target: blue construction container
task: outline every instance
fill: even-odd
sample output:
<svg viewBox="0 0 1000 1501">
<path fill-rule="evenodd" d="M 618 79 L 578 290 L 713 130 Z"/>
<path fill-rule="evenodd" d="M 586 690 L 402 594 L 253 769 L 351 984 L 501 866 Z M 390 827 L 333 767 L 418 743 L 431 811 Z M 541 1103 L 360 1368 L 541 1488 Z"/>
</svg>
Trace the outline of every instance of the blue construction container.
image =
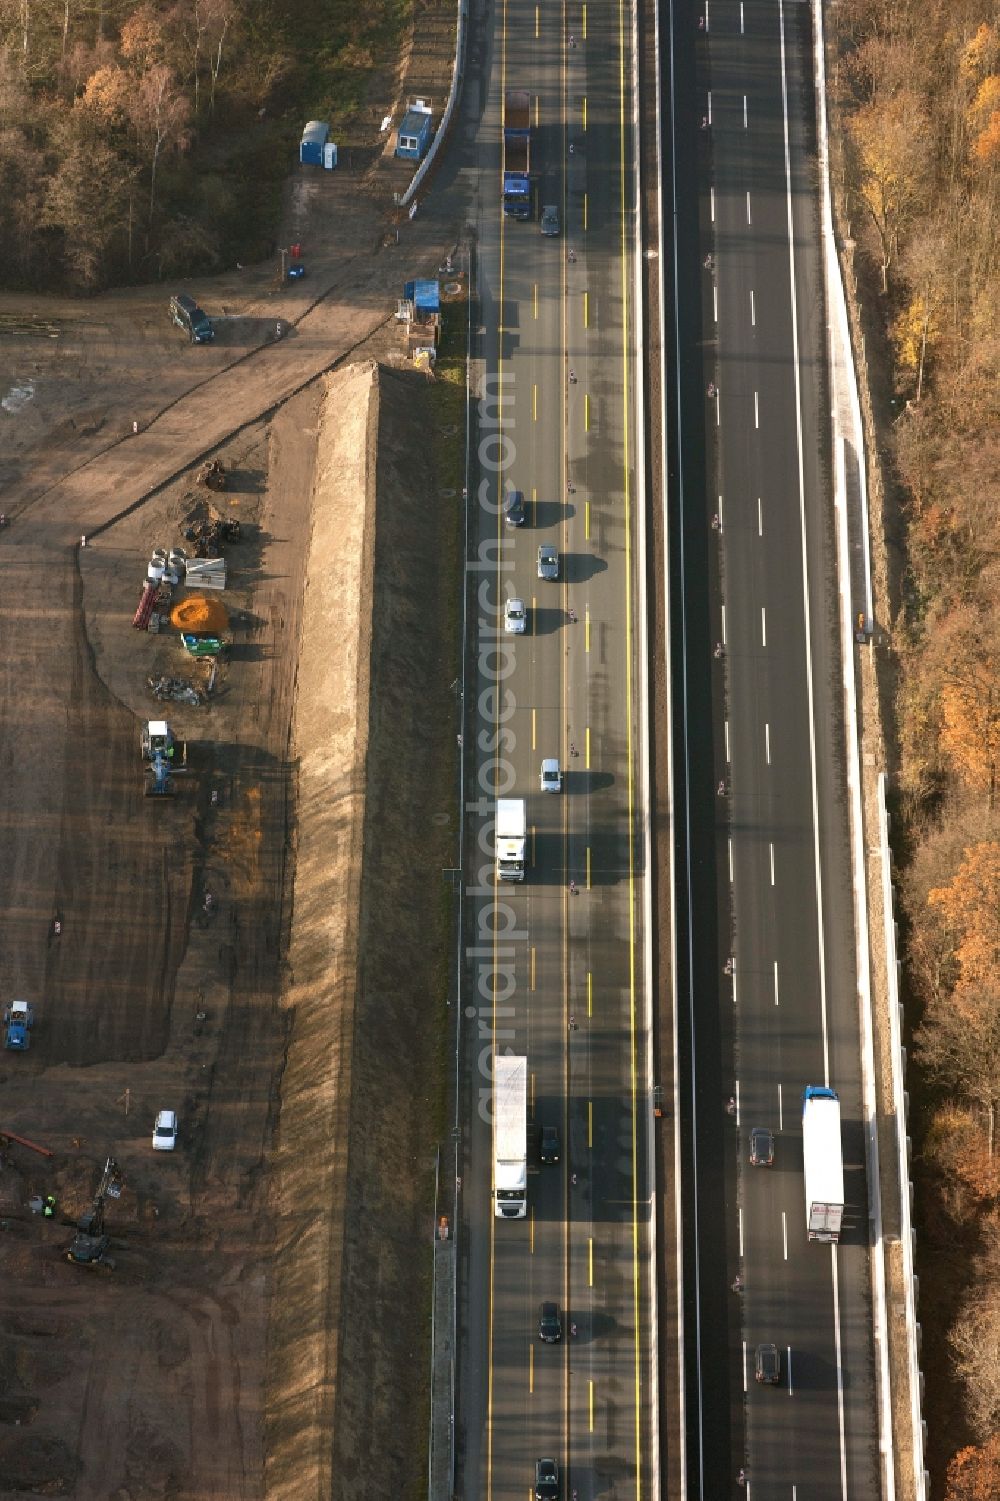
<svg viewBox="0 0 1000 1501">
<path fill-rule="evenodd" d="M 420 161 L 426 153 L 432 134 L 432 110 L 422 99 L 418 99 L 408 106 L 403 120 L 398 130 L 395 152 L 396 157 Z"/>
<path fill-rule="evenodd" d="M 419 279 L 404 283 L 404 297 L 413 302 L 416 313 L 421 318 L 429 314 L 437 314 L 440 310 L 440 293 L 438 280 Z"/>
<path fill-rule="evenodd" d="M 300 163 L 314 165 L 323 166 L 323 150 L 329 135 L 329 125 L 319 121 L 311 121 L 305 126 L 300 145 Z"/>
</svg>

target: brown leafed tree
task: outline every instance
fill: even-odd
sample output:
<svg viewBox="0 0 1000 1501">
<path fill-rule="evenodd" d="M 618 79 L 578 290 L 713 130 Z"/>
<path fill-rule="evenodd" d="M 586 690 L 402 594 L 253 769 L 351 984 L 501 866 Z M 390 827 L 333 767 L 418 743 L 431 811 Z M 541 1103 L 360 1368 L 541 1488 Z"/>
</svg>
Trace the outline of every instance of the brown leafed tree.
<svg viewBox="0 0 1000 1501">
<path fill-rule="evenodd" d="M 954 1457 L 948 1467 L 945 1501 L 995 1501 L 1000 1495 L 1000 1433 L 993 1433 L 981 1447 L 971 1446 L 962 1449 Z"/>
<path fill-rule="evenodd" d="M 898 253 L 900 238 L 914 218 L 923 200 L 929 153 L 929 135 L 923 99 L 910 89 L 901 89 L 889 98 L 879 97 L 859 108 L 848 120 L 858 159 L 858 192 L 875 238 L 883 293 L 888 291 L 890 269 Z"/>
<path fill-rule="evenodd" d="M 926 650 L 928 661 L 940 664 L 941 714 L 940 741 L 942 756 L 969 790 L 984 793 L 989 810 L 995 806 L 998 768 L 1000 764 L 1000 680 L 995 669 L 1000 653 L 1000 606 L 970 590 L 968 597 L 937 620 Z"/>
<path fill-rule="evenodd" d="M 981 988 L 986 995 L 1000 976 L 1000 842 L 985 841 L 968 848 L 957 872 L 947 885 L 932 889 L 928 895 L 928 903 L 939 909 L 953 937 L 959 970 L 958 990 L 966 991 Z M 996 1065 L 1000 1069 L 1000 1049 Z"/>
<path fill-rule="evenodd" d="M 923 1146 L 922 1158 L 936 1173 L 936 1197 L 956 1227 L 964 1229 L 981 1224 L 984 1207 L 995 1204 L 1000 1190 L 1000 1161 L 991 1150 L 988 1121 L 970 1107 L 949 1103 L 938 1109 L 931 1120 Z"/>
<path fill-rule="evenodd" d="M 39 226 L 39 215 L 44 183 L 44 155 L 21 129 L 12 126 L 0 129 L 0 202 L 5 206 L 0 215 L 0 263 L 29 281 Z"/>
<path fill-rule="evenodd" d="M 962 989 L 949 1002 L 939 1002 L 930 1008 L 915 1038 L 917 1054 L 922 1067 L 931 1078 L 959 1094 L 963 1100 L 976 1103 L 984 1111 L 982 1152 L 974 1143 L 967 1143 L 964 1157 L 953 1159 L 953 1170 L 979 1194 L 992 1198 L 998 1186 L 991 1175 L 990 1159 L 995 1159 L 996 1112 L 1000 1104 L 1000 995 L 994 989 L 975 993 Z"/>
<path fill-rule="evenodd" d="M 995 1284 L 979 1285 L 969 1294 L 949 1334 L 949 1343 L 956 1372 L 963 1385 L 965 1396 L 964 1410 L 971 1429 L 981 1443 L 987 1442 L 1000 1428 L 1000 1287 Z"/>
<path fill-rule="evenodd" d="M 116 63 L 101 65 L 88 79 L 80 103 L 105 125 L 116 126 L 128 120 L 135 89 L 135 82 L 132 76 Z"/>
<path fill-rule="evenodd" d="M 61 129 L 57 168 L 48 181 L 42 222 L 61 231 L 64 261 L 69 278 L 77 286 L 90 291 L 106 283 L 109 273 L 108 251 L 117 238 L 124 244 L 127 235 L 129 194 L 136 173 L 94 130 L 74 130 L 71 124 Z"/>
<path fill-rule="evenodd" d="M 121 27 L 120 40 L 120 49 L 123 56 L 144 71 L 165 60 L 168 52 L 168 33 L 164 18 L 145 0 L 128 18 Z"/>
</svg>

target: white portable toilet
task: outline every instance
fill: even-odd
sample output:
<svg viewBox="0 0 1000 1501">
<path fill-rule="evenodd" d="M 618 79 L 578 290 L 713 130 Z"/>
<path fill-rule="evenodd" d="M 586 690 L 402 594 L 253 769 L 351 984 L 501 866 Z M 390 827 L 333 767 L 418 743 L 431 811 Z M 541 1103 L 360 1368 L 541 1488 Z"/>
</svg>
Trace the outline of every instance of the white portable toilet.
<svg viewBox="0 0 1000 1501">
<path fill-rule="evenodd" d="M 326 142 L 323 147 L 323 167 L 328 170 L 336 169 L 338 162 L 338 148 L 336 143 L 332 142 Z"/>
</svg>

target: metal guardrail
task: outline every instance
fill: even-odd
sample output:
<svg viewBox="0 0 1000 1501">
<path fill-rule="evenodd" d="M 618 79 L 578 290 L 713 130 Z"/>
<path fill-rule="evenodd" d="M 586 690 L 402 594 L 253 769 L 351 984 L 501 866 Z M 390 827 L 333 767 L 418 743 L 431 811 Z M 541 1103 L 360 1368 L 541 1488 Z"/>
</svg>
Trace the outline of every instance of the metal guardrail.
<svg viewBox="0 0 1000 1501">
<path fill-rule="evenodd" d="M 898 984 L 899 963 L 897 952 L 889 839 L 889 816 L 886 804 L 886 777 L 883 772 L 878 778 L 879 854 L 882 877 L 893 1097 L 896 1127 L 896 1143 L 900 1192 L 900 1229 L 910 1390 L 912 1394 L 912 1433 L 915 1494 L 918 1501 L 924 1501 L 929 1492 L 924 1453 L 925 1429 L 921 1411 L 922 1377 L 919 1360 L 920 1327 L 917 1318 L 917 1281 L 914 1270 L 915 1232 L 912 1225 L 905 1064 L 906 1053 L 901 1036 L 901 1007 Z"/>
<path fill-rule="evenodd" d="M 862 514 L 861 537 L 864 554 L 866 618 L 871 619 L 871 571 L 864 440 L 844 289 L 836 249 L 829 172 L 829 147 L 826 102 L 825 43 L 822 0 L 813 0 L 814 49 L 823 265 L 828 307 L 829 356 L 834 393 L 832 417 L 835 473 L 836 542 L 840 597 L 840 626 L 846 735 L 849 823 L 855 911 L 857 980 L 861 1035 L 862 1108 L 866 1142 L 871 1250 L 872 1317 L 875 1348 L 875 1381 L 882 1491 L 886 1501 L 894 1501 L 895 1487 L 892 1406 L 878 1130 L 864 826 L 854 648 L 856 621 L 852 598 L 848 517 L 849 507 L 859 506 Z M 838 411 L 837 374 L 841 372 L 840 396 L 846 396 L 847 412 Z M 848 451 L 854 456 L 853 484 L 848 484 Z"/>
<path fill-rule="evenodd" d="M 856 617 L 852 600 L 846 511 L 849 504 L 859 505 L 863 544 L 865 629 L 871 633 L 873 616 L 865 440 L 845 292 L 835 238 L 829 172 L 823 0 L 812 0 L 825 283 L 827 292 L 831 357 L 844 370 L 849 417 L 839 424 L 835 401 L 833 416 L 835 452 L 838 563 L 841 591 L 841 627 L 848 737 L 852 856 L 858 931 L 858 974 L 863 1036 L 862 1068 L 869 1164 L 869 1204 L 872 1229 L 872 1274 L 880 1448 L 886 1501 L 896 1501 L 899 1476 L 895 1457 L 886 1285 L 886 1250 L 883 1236 L 879 1166 L 877 1100 L 875 1091 L 864 835 L 854 661 Z M 910 1405 L 912 1427 L 915 1501 L 926 1501 L 927 1483 L 923 1455 L 922 1395 L 910 1207 L 910 1187 L 902 1045 L 900 1034 L 897 968 L 883 774 L 878 783 L 879 853 L 881 857 L 888 987 L 893 1109 L 895 1117 Z M 849 445 L 855 462 L 849 496 L 846 453 Z"/>
<path fill-rule="evenodd" d="M 399 199 L 399 206 L 404 209 L 410 206 L 440 147 L 448 136 L 453 114 L 460 96 L 465 70 L 465 49 L 468 14 L 468 0 L 458 0 L 456 47 L 450 90 L 440 124 L 426 156 L 417 169 L 408 187 Z"/>
</svg>

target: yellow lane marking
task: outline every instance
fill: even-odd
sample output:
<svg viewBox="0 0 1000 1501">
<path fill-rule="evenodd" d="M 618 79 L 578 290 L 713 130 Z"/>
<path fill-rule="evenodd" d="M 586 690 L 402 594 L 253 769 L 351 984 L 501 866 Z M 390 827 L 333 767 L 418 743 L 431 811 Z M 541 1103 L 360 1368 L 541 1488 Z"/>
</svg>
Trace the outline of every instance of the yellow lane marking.
<svg viewBox="0 0 1000 1501">
<path fill-rule="evenodd" d="M 590 653 L 590 618 L 589 607 L 585 609 L 585 652 Z"/>
<path fill-rule="evenodd" d="M 588 195 L 585 191 L 583 201 L 583 229 L 585 233 L 588 228 Z"/>
<path fill-rule="evenodd" d="M 637 996 L 635 830 L 635 773 L 633 735 L 633 697 L 632 684 L 634 660 L 632 607 L 631 524 L 632 499 L 629 478 L 631 454 L 629 417 L 631 396 L 629 355 L 630 341 L 628 180 L 626 174 L 626 105 L 630 98 L 630 78 L 626 48 L 626 25 L 630 12 L 624 0 L 618 0 L 619 104 L 619 197 L 622 315 L 622 387 L 625 568 L 626 684 L 628 841 L 629 855 L 629 1002 L 633 1284 L 635 1501 L 642 1501 L 643 1449 L 641 1394 L 642 1357 L 641 1338 L 641 1302 L 638 1135 Z"/>
<path fill-rule="evenodd" d="M 535 38 L 538 39 L 540 34 L 540 7 L 536 4 L 535 11 Z"/>
<path fill-rule="evenodd" d="M 589 432 L 590 428 L 590 410 L 589 393 L 585 393 L 584 401 L 585 403 L 584 409 L 585 415 L 585 431 Z"/>
<path fill-rule="evenodd" d="M 585 3 L 582 8 L 582 36 L 585 41 L 587 38 L 587 6 Z"/>
<path fill-rule="evenodd" d="M 593 1145 L 593 1105 L 592 1101 L 588 1100 L 588 1140 L 587 1138 L 588 1149 L 592 1149 Z"/>
<path fill-rule="evenodd" d="M 533 383 L 532 388 L 532 420 L 537 422 L 537 397 L 538 391 L 537 384 Z"/>
<path fill-rule="evenodd" d="M 591 888 L 591 848 L 587 845 L 586 852 L 586 888 L 589 892 Z"/>
<path fill-rule="evenodd" d="M 593 1007 L 592 1003 L 593 999 L 592 990 L 592 973 L 588 971 L 587 976 L 587 1013 L 589 1019 L 593 1014 Z"/>
<path fill-rule="evenodd" d="M 588 771 L 590 768 L 590 727 L 588 726 L 585 732 L 585 767 Z"/>
<path fill-rule="evenodd" d="M 486 1501 L 492 1501 L 493 1487 L 494 1332 L 496 1252 L 495 1228 L 496 1224 L 495 1206 L 491 1203 L 489 1240 L 488 1339 L 487 1358 L 488 1364 L 485 1462 L 487 1474 Z M 499 233 L 498 310 L 504 307 L 505 275 L 505 220 L 502 207 L 502 159 L 498 171 Z M 507 38 L 507 20 L 508 0 L 502 0 L 500 19 L 500 97 L 504 99 L 506 87 Z M 495 587 L 499 598 L 502 584 L 502 519 L 499 506 L 496 521 L 496 554 Z M 496 919 L 499 893 L 494 882 L 493 913 L 493 964 L 495 973 L 498 960 L 499 925 Z M 504 382 L 498 379 L 497 416 L 498 432 L 504 432 Z M 494 743 L 498 740 L 500 695 L 495 695 L 493 719 Z M 494 989 L 491 1009 L 492 1035 L 496 1037 L 497 1021 L 497 1001 Z M 502 368 L 502 315 L 498 351 L 498 377 Z M 499 772 L 499 749 L 493 756 L 494 777 Z M 490 1146 L 495 1158 L 495 1115 Z M 533 1250 L 533 1220 L 531 1237 Z"/>
<path fill-rule="evenodd" d="M 594 1284 L 593 1271 L 593 1239 L 591 1236 L 588 1240 L 588 1285 L 592 1288 Z"/>
<path fill-rule="evenodd" d="M 594 1432 L 594 1383 L 592 1379 L 588 1379 L 589 1395 L 589 1431 Z"/>
<path fill-rule="evenodd" d="M 586 96 L 583 96 L 582 103 L 582 128 L 585 132 L 587 128 L 587 100 Z"/>
<path fill-rule="evenodd" d="M 589 292 L 585 291 L 583 295 L 583 324 L 585 329 L 589 328 Z"/>
<path fill-rule="evenodd" d="M 533 317 L 536 321 L 538 317 L 538 284 L 533 284 L 532 305 Z"/>
<path fill-rule="evenodd" d="M 590 540 L 590 503 L 588 499 L 585 503 L 585 540 Z"/>
<path fill-rule="evenodd" d="M 539 114 L 540 96 L 536 95 L 534 100 L 535 112 L 535 125 L 537 129 L 539 122 Z"/>
</svg>

